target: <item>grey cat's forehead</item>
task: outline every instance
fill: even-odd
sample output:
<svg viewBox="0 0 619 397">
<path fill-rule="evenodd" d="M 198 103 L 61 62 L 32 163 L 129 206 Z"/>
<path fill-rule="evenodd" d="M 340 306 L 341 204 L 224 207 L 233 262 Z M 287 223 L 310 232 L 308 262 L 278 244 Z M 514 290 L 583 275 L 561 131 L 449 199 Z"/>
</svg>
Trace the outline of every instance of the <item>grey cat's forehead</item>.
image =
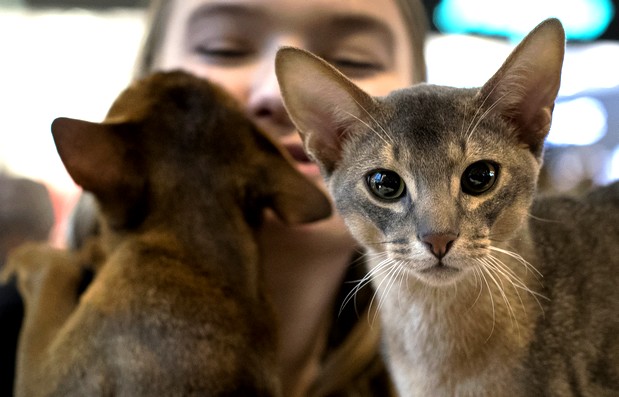
<svg viewBox="0 0 619 397">
<path fill-rule="evenodd" d="M 475 107 L 474 100 L 477 89 L 462 89 L 450 87 L 435 86 L 422 84 L 395 91 L 380 101 L 393 113 L 393 120 L 400 122 L 402 127 L 407 126 L 426 127 L 431 130 L 433 126 L 439 127 L 452 126 L 461 126 L 460 120 L 457 116 L 466 116 L 471 108 Z"/>
<path fill-rule="evenodd" d="M 476 147 L 483 146 L 486 151 L 498 141 L 511 141 L 510 133 L 504 133 L 510 129 L 505 121 L 481 108 L 482 104 L 477 97 L 478 89 L 466 89 L 423 84 L 395 91 L 386 97 L 378 99 L 383 112 L 379 122 L 388 130 L 394 139 L 406 145 L 408 149 L 419 150 L 425 152 L 439 150 L 443 152 L 448 149 L 453 153 L 454 145 L 461 146 L 462 151 L 477 151 Z"/>
</svg>

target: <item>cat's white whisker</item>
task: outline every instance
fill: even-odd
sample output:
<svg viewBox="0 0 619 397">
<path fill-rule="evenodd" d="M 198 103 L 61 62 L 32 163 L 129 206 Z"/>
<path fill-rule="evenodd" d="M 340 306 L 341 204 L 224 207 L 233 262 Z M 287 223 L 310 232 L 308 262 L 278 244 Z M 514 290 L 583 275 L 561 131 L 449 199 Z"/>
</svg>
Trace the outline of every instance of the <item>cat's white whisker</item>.
<svg viewBox="0 0 619 397">
<path fill-rule="evenodd" d="M 356 281 L 355 287 L 347 294 L 342 303 L 338 315 L 341 315 L 346 305 L 347 305 L 354 299 L 356 299 L 356 296 L 359 291 L 366 286 L 371 283 L 372 279 L 385 271 L 389 269 L 392 259 L 386 258 L 369 271 L 361 280 Z M 388 253 L 379 253 L 377 254 L 372 254 L 374 257 L 374 259 L 384 256 L 388 256 Z M 370 256 L 369 252 L 367 255 Z"/>
<path fill-rule="evenodd" d="M 490 245 L 488 248 L 493 251 L 495 251 L 509 256 L 515 259 L 525 267 L 526 269 L 531 270 L 539 277 L 543 277 L 542 273 L 533 265 L 522 257 L 522 256 L 512 251 L 507 250 Z"/>
<path fill-rule="evenodd" d="M 505 277 L 512 285 L 517 296 L 523 308 L 525 307 L 521 296 L 518 290 L 522 290 L 528 292 L 533 292 L 526 285 L 522 280 L 512 269 L 499 259 L 489 254 L 489 260 L 496 264 L 497 267 Z"/>
<path fill-rule="evenodd" d="M 491 263 L 487 261 L 484 261 L 485 265 L 484 269 L 486 273 L 490 278 L 496 286 L 498 291 L 502 298 L 505 304 L 509 314 L 510 320 L 512 322 L 512 326 L 515 324 L 519 331 L 518 323 L 516 317 L 513 307 L 505 291 L 502 277 L 500 275 L 497 271 L 496 267 Z M 492 292 L 489 293 L 492 295 Z"/>
<path fill-rule="evenodd" d="M 380 275 L 387 271 L 389 271 L 391 266 L 393 266 L 394 260 L 388 257 L 388 253 L 384 253 L 384 255 L 376 255 L 375 260 L 381 256 L 385 256 L 385 259 L 381 260 L 379 263 L 374 266 L 369 270 L 367 275 L 365 275 L 361 281 L 365 283 L 366 286 L 371 279 L 376 278 Z M 362 285 L 359 289 L 363 287 Z"/>
<path fill-rule="evenodd" d="M 393 143 L 393 142 L 390 143 L 381 133 L 367 123 L 366 122 L 355 115 L 349 112 L 346 112 L 348 115 L 354 118 L 358 121 L 364 125 L 378 136 L 385 144 L 389 145 Z M 388 134 L 387 137 L 389 137 Z"/>
<path fill-rule="evenodd" d="M 482 102 L 476 110 L 475 114 L 473 116 L 469 125 L 464 133 L 464 134 L 466 138 L 466 142 L 469 142 L 468 141 L 472 135 L 471 128 L 475 121 L 480 111 L 481 111 L 489 97 L 490 97 L 497 87 L 499 85 L 495 85 L 486 96 Z"/>
<path fill-rule="evenodd" d="M 405 300 L 401 298 L 404 291 L 404 289 L 403 285 L 407 278 L 405 272 L 405 271 L 402 260 L 398 264 L 398 266 L 399 270 L 397 274 L 397 278 L 399 279 L 399 284 L 397 289 L 398 291 L 398 302 L 402 302 Z M 408 288 L 408 283 L 407 285 L 407 290 Z"/>
<path fill-rule="evenodd" d="M 511 274 L 509 279 L 512 284 L 514 288 L 519 289 L 530 294 L 535 300 L 543 313 L 543 307 L 539 301 L 538 297 L 546 300 L 550 300 L 547 297 L 535 291 L 530 288 L 506 265 L 498 259 L 496 257 L 490 256 L 494 261 L 498 261 L 503 269 Z M 518 296 L 524 309 L 524 304 L 518 291 L 516 290 Z"/>
<path fill-rule="evenodd" d="M 390 141 L 391 144 L 394 144 L 393 138 L 392 138 L 390 133 L 384 128 L 368 110 L 360 103 L 355 99 L 353 97 L 353 99 L 360 109 L 362 109 L 366 115 L 370 117 L 383 132 L 384 133 L 386 138 Z"/>
<path fill-rule="evenodd" d="M 488 281 L 485 275 L 486 272 L 485 267 L 483 260 L 480 257 L 477 261 L 481 264 L 478 268 L 481 272 L 479 273 L 487 287 L 491 303 L 492 311 L 492 327 L 488 336 L 486 342 L 491 338 L 494 331 L 495 326 L 496 322 L 496 312 L 494 300 L 492 292 Z"/>
<path fill-rule="evenodd" d="M 385 282 L 386 283 L 383 294 L 379 296 L 377 308 L 371 323 L 373 325 L 379 312 L 385 301 L 385 297 L 389 294 L 392 287 L 395 281 L 395 275 L 401 270 L 400 262 L 392 261 L 391 265 L 381 281 L 377 287 L 373 298 L 370 303 L 370 307 L 373 304 L 375 296 L 378 295 L 380 290 Z"/>
<path fill-rule="evenodd" d="M 465 136 L 466 135 L 464 127 L 465 127 L 466 121 L 466 117 L 467 113 L 468 103 L 465 103 L 464 105 L 464 109 L 461 126 L 460 129 L 460 134 L 461 136 Z"/>
<path fill-rule="evenodd" d="M 521 288 L 527 288 L 520 278 L 511 268 L 498 258 L 490 254 L 486 258 L 501 269 L 504 274 L 506 278 L 513 282 L 516 280 Z"/>
<path fill-rule="evenodd" d="M 521 296 L 517 288 L 526 288 L 525 284 L 519 278 L 510 268 L 497 258 L 490 256 L 486 259 L 492 264 L 492 269 L 500 280 L 505 280 L 511 284 L 514 291 L 516 295 L 525 314 L 526 314 L 525 306 Z M 517 321 L 514 313 L 514 319 L 517 325 Z M 502 283 L 503 288 L 504 290 L 504 286 Z"/>
<path fill-rule="evenodd" d="M 401 271 L 401 262 L 394 262 L 393 265 L 387 273 L 385 277 L 386 284 L 384 288 L 384 292 L 379 297 L 377 308 L 372 319 L 372 325 L 374 324 L 379 313 L 386 300 L 386 296 L 390 294 L 398 278 Z M 396 304 L 400 305 L 401 301 L 399 298 Z M 378 287 L 376 292 L 378 293 Z"/>
<path fill-rule="evenodd" d="M 539 217 L 534 215 L 529 212 L 527 215 L 530 218 L 537 221 L 551 223 L 560 223 L 560 221 L 546 218 Z"/>
<path fill-rule="evenodd" d="M 482 272 L 481 271 L 478 266 L 475 266 L 471 269 L 473 269 L 475 280 L 476 286 L 479 282 L 479 291 L 476 297 L 476 298 L 471 306 L 467 311 L 470 311 L 476 304 L 479 300 L 483 291 L 483 284 L 480 272 Z"/>
<path fill-rule="evenodd" d="M 487 115 L 491 113 L 494 108 L 509 94 L 507 93 L 500 97 L 485 110 L 483 114 L 479 117 L 477 121 L 469 133 L 469 134 L 466 140 L 468 141 L 472 135 L 477 129 L 477 128 L 481 122 L 485 119 Z"/>
<path fill-rule="evenodd" d="M 464 136 L 467 143 L 468 142 L 471 135 L 470 133 L 472 126 L 475 122 L 476 119 L 484 104 L 487 99 L 487 97 L 477 109 L 472 118 L 467 128 L 464 132 Z"/>
<path fill-rule="evenodd" d="M 369 251 L 365 251 L 359 253 L 358 257 L 354 259 L 351 263 L 351 265 L 355 265 L 361 263 L 361 264 L 365 264 L 368 258 L 372 258 L 376 254 Z M 387 253 L 382 253 L 385 254 Z"/>
<path fill-rule="evenodd" d="M 392 259 L 386 259 L 379 274 L 383 274 L 382 279 L 374 289 L 374 294 L 373 294 L 368 307 L 372 307 L 377 296 L 383 285 L 386 281 L 390 279 L 389 275 L 393 272 L 393 269 L 397 266 L 397 262 Z M 368 320 L 372 326 L 381 307 L 381 298 L 379 297 L 378 304 L 373 318 L 371 320 L 369 317 L 371 310 L 368 311 Z M 372 272 L 372 278 L 377 281 L 378 278 L 378 273 Z"/>
</svg>

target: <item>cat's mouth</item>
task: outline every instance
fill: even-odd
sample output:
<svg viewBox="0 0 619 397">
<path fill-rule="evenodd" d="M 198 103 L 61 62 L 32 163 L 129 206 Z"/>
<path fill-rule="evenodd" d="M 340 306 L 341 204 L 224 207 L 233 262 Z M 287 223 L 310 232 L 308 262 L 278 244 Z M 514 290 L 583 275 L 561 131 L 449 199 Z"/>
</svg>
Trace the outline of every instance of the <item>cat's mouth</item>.
<svg viewBox="0 0 619 397">
<path fill-rule="evenodd" d="M 432 273 L 433 272 L 458 272 L 461 270 L 460 269 L 450 266 L 446 265 L 440 261 L 438 263 L 434 265 L 420 270 L 420 272 Z"/>
<path fill-rule="evenodd" d="M 447 265 L 440 261 L 435 264 L 431 266 L 421 269 L 417 270 L 418 274 L 424 279 L 432 284 L 438 284 L 449 283 L 455 280 L 456 277 L 460 275 L 461 269 Z"/>
</svg>

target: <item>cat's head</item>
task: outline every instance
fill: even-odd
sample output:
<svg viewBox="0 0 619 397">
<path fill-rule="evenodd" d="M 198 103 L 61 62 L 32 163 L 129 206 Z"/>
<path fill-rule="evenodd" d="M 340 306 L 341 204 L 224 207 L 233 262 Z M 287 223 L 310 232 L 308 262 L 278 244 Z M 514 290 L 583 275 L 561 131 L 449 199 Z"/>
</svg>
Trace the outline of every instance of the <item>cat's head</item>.
<svg viewBox="0 0 619 397">
<path fill-rule="evenodd" d="M 287 223 L 302 223 L 322 219 L 330 214 L 330 204 L 324 193 L 295 169 L 281 149 L 244 116 L 238 105 L 218 86 L 183 72 L 168 72 L 155 74 L 128 87 L 113 104 L 104 122 L 97 123 L 65 118 L 56 119 L 52 125 L 52 133 L 62 161 L 76 183 L 96 196 L 106 222 L 117 230 L 137 228 L 148 218 L 158 217 L 154 222 L 193 222 L 204 211 L 219 212 L 223 218 L 239 208 L 250 221 L 258 221 L 263 207 L 270 207 Z"/>
<path fill-rule="evenodd" d="M 291 48 L 280 49 L 276 62 L 276 70 L 285 105 L 303 140 L 307 152 L 319 164 L 338 208 L 354 236 L 373 252 L 388 252 L 390 260 L 400 262 L 421 280 L 434 285 L 449 284 L 481 262 L 489 260 L 493 247 L 511 238 L 527 218 L 541 164 L 544 140 L 550 128 L 552 111 L 559 88 L 565 41 L 563 28 L 558 20 L 551 19 L 541 24 L 516 48 L 496 74 L 481 89 L 461 89 L 423 84 L 396 91 L 381 99 L 369 96 L 327 63 L 307 52 Z"/>
</svg>

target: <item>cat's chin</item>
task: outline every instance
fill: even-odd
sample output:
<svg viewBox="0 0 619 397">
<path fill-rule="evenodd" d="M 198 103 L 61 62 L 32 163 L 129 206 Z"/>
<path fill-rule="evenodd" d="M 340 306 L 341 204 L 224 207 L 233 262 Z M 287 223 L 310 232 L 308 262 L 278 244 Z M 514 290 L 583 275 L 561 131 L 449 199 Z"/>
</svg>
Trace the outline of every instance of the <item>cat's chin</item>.
<svg viewBox="0 0 619 397">
<path fill-rule="evenodd" d="M 416 269 L 415 274 L 422 282 L 434 286 L 444 286 L 451 285 L 458 281 L 462 277 L 464 272 L 460 269 L 438 262 L 438 263 L 432 266 L 421 269 Z"/>
</svg>

